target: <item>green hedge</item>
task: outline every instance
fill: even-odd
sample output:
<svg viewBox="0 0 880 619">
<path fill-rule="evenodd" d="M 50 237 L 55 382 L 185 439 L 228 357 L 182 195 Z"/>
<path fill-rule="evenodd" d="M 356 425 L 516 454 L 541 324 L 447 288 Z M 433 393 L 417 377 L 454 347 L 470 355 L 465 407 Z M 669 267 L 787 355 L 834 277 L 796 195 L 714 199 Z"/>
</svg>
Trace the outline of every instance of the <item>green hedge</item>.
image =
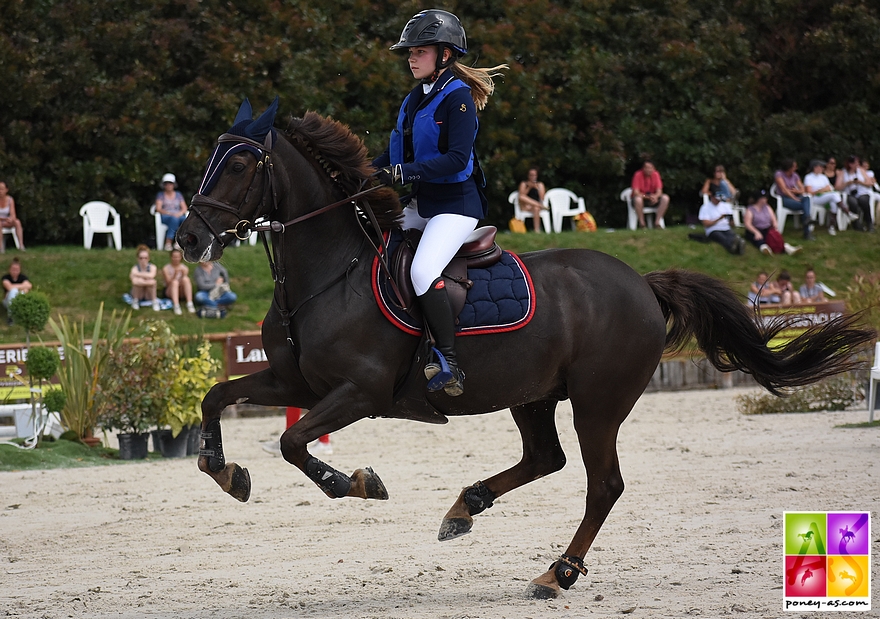
<svg viewBox="0 0 880 619">
<path fill-rule="evenodd" d="M 531 164 L 540 165 L 547 186 L 565 186 L 583 195 L 601 225 L 622 226 L 625 213 L 617 197 L 644 154 L 653 157 L 673 198 L 672 220 L 697 207 L 696 191 L 715 163 L 724 163 L 733 182 L 745 190 L 768 185 L 779 158 L 794 156 L 804 166 L 813 156 L 877 155 L 880 142 L 880 8 L 860 0 L 740 0 L 735 3 L 700 0 L 581 0 L 480 0 L 446 5 L 461 16 L 469 34 L 469 61 L 484 66 L 505 62 L 512 66 L 483 115 L 478 148 L 490 178 L 491 220 L 503 223 L 511 214 L 506 199 Z M 6 3 L 0 42 L 0 69 L 5 91 L 0 103 L 0 177 L 8 183 L 31 243 L 78 242 L 80 230 L 79 206 L 91 199 L 106 199 L 122 213 L 126 245 L 146 240 L 152 231 L 148 210 L 163 172 L 174 171 L 187 198 L 194 192 L 216 136 L 228 127 L 242 98 L 248 95 L 259 110 L 280 94 L 283 114 L 299 115 L 309 108 L 347 122 L 375 154 L 383 148 L 400 100 L 412 85 L 402 57 L 386 50 L 422 2 L 304 1 L 132 0 L 37 0 Z"/>
</svg>

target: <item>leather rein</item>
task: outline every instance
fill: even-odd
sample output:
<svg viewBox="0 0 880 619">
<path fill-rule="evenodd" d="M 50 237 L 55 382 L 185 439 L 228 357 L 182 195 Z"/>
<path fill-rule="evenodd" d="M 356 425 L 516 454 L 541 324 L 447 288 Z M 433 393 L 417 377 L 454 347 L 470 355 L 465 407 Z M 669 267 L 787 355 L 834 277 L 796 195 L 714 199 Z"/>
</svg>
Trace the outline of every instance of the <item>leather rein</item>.
<svg viewBox="0 0 880 619">
<path fill-rule="evenodd" d="M 277 212 L 279 203 L 273 163 L 271 157 L 274 138 L 270 130 L 262 144 L 247 137 L 224 133 L 218 139 L 218 143 L 233 142 L 253 147 L 261 153 L 243 201 L 238 207 L 201 194 L 193 195 L 190 209 L 205 225 L 223 249 L 227 246 L 226 238 L 231 236 L 240 241 L 248 240 L 252 232 L 258 232 L 266 252 L 275 285 L 275 301 L 287 332 L 289 344 L 295 348 L 289 321 L 304 304 L 348 276 L 358 263 L 358 256 L 354 257 L 344 272 L 317 291 L 309 295 L 292 310 L 288 310 L 286 290 L 283 285 L 286 279 L 283 255 L 283 243 L 279 243 L 274 252 L 270 250 L 266 232 L 283 234 L 291 226 L 318 216 L 340 206 L 348 204 L 357 207 L 359 201 L 379 239 L 378 247 L 372 240 L 360 219 L 357 220 L 367 242 L 375 252 L 397 298 L 402 298 L 387 264 L 387 249 L 381 229 L 366 196 L 385 187 L 381 184 L 361 190 L 347 197 L 285 222 L 260 220 L 266 218 L 262 215 L 257 215 L 254 220 L 240 219 L 235 227 L 218 232 L 201 211 L 201 207 L 213 208 L 232 213 L 241 218 L 241 209 L 248 204 L 255 183 L 261 172 L 265 172 L 265 181 L 257 212 L 262 212 L 267 204 L 267 194 L 271 196 L 271 213 Z M 321 164 L 332 180 L 336 181 L 335 175 L 319 155 L 315 155 L 307 145 L 303 145 L 317 162 Z M 367 183 L 366 179 L 361 184 L 361 188 Z"/>
</svg>

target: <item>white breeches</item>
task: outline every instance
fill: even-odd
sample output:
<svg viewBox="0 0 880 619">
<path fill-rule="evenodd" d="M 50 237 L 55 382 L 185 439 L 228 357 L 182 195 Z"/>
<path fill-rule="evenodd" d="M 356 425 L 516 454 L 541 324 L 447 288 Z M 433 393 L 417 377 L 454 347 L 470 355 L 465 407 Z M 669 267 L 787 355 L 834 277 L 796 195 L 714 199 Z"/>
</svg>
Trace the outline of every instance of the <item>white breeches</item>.
<svg viewBox="0 0 880 619">
<path fill-rule="evenodd" d="M 420 229 L 423 233 L 413 260 L 411 276 L 416 294 L 420 296 L 427 292 L 433 282 L 437 279 L 471 233 L 475 230 L 478 219 L 456 214 L 441 214 L 428 219 L 422 218 L 415 207 L 406 207 L 404 211 L 404 218 L 402 226 L 405 229 Z"/>
<path fill-rule="evenodd" d="M 811 204 L 817 206 L 825 206 L 830 205 L 830 210 L 832 214 L 836 213 L 838 208 L 838 204 L 842 201 L 842 197 L 840 193 L 836 192 L 830 192 L 819 196 L 811 196 Z"/>
</svg>

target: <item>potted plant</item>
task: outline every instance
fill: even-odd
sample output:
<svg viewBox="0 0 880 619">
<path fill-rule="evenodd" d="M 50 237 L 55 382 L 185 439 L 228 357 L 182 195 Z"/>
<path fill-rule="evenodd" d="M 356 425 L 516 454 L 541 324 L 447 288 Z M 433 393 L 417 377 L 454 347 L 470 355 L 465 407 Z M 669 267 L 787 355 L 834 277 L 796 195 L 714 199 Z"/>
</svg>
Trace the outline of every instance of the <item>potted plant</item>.
<svg viewBox="0 0 880 619">
<path fill-rule="evenodd" d="M 63 425 L 69 430 L 75 439 L 88 444 L 97 444 L 101 440 L 94 437 L 93 432 L 101 412 L 96 401 L 99 380 L 110 352 L 120 346 L 128 329 L 130 318 L 130 312 L 118 315 L 113 311 L 105 329 L 103 322 L 103 302 L 99 308 L 92 334 L 91 343 L 86 343 L 84 323 L 72 323 L 64 316 L 59 316 L 58 321 L 49 319 L 49 323 L 62 347 L 64 360 L 58 372 L 59 381 L 66 398 L 64 405 L 60 411 Z"/>
<path fill-rule="evenodd" d="M 169 398 L 163 421 L 169 425 L 173 436 L 177 437 L 187 431 L 188 437 L 187 455 L 193 455 L 197 450 L 201 413 L 201 402 L 209 390 L 216 382 L 215 375 L 220 366 L 219 362 L 212 358 L 209 341 L 204 340 L 191 342 L 196 346 L 189 346 L 189 351 L 184 351 L 169 390 Z"/>
<path fill-rule="evenodd" d="M 44 406 L 43 397 L 44 381 L 50 380 L 55 374 L 60 364 L 60 358 L 56 349 L 47 347 L 37 347 L 28 350 L 26 365 L 31 396 L 32 418 L 35 435 L 30 447 L 38 447 L 48 418 L 42 414 Z M 36 379 L 37 387 L 33 386 Z"/>
<path fill-rule="evenodd" d="M 97 399 L 102 412 L 98 423 L 106 430 L 117 430 L 120 446 L 120 459 L 145 458 L 147 453 L 147 429 L 154 424 L 158 424 L 167 406 L 169 395 L 168 381 L 176 372 L 177 350 L 177 341 L 166 322 L 159 320 L 142 323 L 136 340 L 125 342 L 109 353 L 105 369 L 99 380 Z"/>
</svg>

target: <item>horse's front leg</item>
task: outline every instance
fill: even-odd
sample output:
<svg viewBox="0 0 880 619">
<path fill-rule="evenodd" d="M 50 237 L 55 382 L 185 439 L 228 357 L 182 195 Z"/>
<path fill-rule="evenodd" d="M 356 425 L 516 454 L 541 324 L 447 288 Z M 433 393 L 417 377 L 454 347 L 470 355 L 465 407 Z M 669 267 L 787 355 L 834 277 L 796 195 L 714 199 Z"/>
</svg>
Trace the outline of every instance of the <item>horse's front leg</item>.
<svg viewBox="0 0 880 619">
<path fill-rule="evenodd" d="M 316 400 L 302 382 L 292 380 L 280 381 L 270 368 L 238 379 L 217 384 L 211 389 L 202 402 L 202 437 L 203 444 L 199 454 L 198 465 L 201 470 L 213 478 L 223 490 L 238 500 L 244 502 L 250 497 L 251 484 L 248 470 L 233 462 L 227 463 L 223 449 L 220 419 L 223 410 L 230 405 L 247 401 L 257 405 L 272 406 L 297 405 L 309 409 Z"/>
<path fill-rule="evenodd" d="M 313 407 L 306 416 L 286 430 L 280 440 L 281 453 L 286 460 L 299 468 L 326 494 L 332 498 L 353 497 L 384 500 L 388 499 L 388 494 L 380 478 L 370 467 L 355 470 L 351 476 L 347 476 L 310 454 L 306 448 L 309 443 L 322 435 L 334 432 L 366 417 L 387 411 L 390 403 L 385 407 L 372 399 L 360 387 L 350 383 L 346 383 L 334 390 Z"/>
</svg>

